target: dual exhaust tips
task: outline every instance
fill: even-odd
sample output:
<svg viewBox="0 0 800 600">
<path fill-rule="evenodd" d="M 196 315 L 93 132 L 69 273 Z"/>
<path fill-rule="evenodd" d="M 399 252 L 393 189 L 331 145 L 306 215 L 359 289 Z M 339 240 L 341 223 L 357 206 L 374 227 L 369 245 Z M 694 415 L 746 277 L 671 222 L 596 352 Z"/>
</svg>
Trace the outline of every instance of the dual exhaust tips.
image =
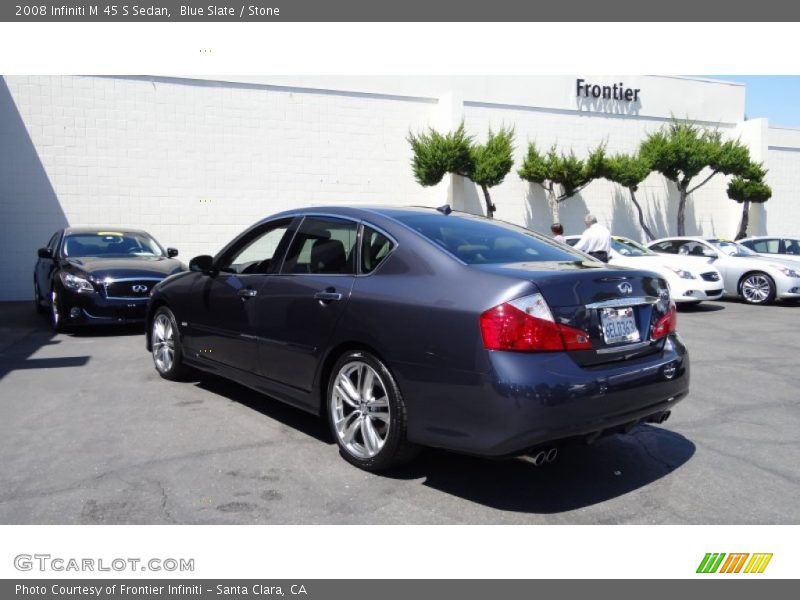
<svg viewBox="0 0 800 600">
<path fill-rule="evenodd" d="M 558 455 L 558 449 L 554 447 L 549 448 L 544 448 L 539 450 L 532 454 L 526 455 L 524 457 L 527 461 L 533 464 L 534 466 L 539 467 L 547 463 L 551 463 L 555 461 Z"/>
</svg>

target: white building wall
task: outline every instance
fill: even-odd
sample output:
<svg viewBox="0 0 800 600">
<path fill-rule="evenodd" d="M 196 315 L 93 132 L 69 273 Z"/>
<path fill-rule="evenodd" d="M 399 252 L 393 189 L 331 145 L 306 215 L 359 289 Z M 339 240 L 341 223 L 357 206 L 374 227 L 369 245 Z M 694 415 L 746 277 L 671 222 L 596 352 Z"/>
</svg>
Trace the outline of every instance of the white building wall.
<svg viewBox="0 0 800 600">
<path fill-rule="evenodd" d="M 330 203 L 430 203 L 436 191 L 420 188 L 411 177 L 408 131 L 429 125 L 437 100 L 382 95 L 300 90 L 255 84 L 221 84 L 213 82 L 136 78 L 38 77 L 7 77 L 0 91 L 0 212 L 3 222 L 0 244 L 0 300 L 27 298 L 32 294 L 32 272 L 36 248 L 44 246 L 55 229 L 65 225 L 103 225 L 142 228 L 152 233 L 163 245 L 176 246 L 185 260 L 196 254 L 216 252 L 238 232 L 264 216 L 291 207 Z"/>
<path fill-rule="evenodd" d="M 505 183 L 492 190 L 498 217 L 546 232 L 551 221 L 543 192 L 515 175 L 530 140 L 545 149 L 554 143 L 581 156 L 604 140 L 610 152 L 633 152 L 646 134 L 666 124 L 672 116 L 689 117 L 763 148 L 767 127 L 743 124 L 744 88 L 740 85 L 667 77 L 584 77 L 589 83 L 608 84 L 619 82 L 641 90 L 638 103 L 626 103 L 577 99 L 575 92 L 576 77 L 247 77 L 206 80 L 155 77 L 14 77 L 0 78 L 0 256 L 0 300 L 29 298 L 35 252 L 57 228 L 67 225 L 126 226 L 147 229 L 165 245 L 178 247 L 185 261 L 195 254 L 213 253 L 243 229 L 264 216 L 286 208 L 328 203 L 437 204 L 448 202 L 475 212 L 484 212 L 482 199 L 473 183 L 452 175 L 433 189 L 422 188 L 413 180 L 407 134 L 431 126 L 447 130 L 464 119 L 470 133 L 481 139 L 490 127 L 516 126 L 517 163 Z M 788 198 L 800 183 L 797 132 L 769 129 L 768 180 L 776 191 L 757 227 L 799 230 L 800 217 Z M 580 231 L 583 214 L 592 210 L 617 233 L 640 237 L 637 221 L 626 191 L 599 180 L 562 205 L 562 219 L 569 233 Z M 726 198 L 724 177 L 717 177 L 688 200 L 687 232 L 733 236 L 739 207 Z M 660 175 L 651 175 L 637 193 L 649 224 L 659 236 L 674 233 L 677 193 Z"/>
<path fill-rule="evenodd" d="M 785 236 L 800 236 L 800 129 L 770 128 L 768 135 L 769 142 L 765 164 L 769 171 L 766 179 L 772 187 L 773 197 L 764 204 L 762 209 L 764 222 L 762 234 Z"/>
</svg>

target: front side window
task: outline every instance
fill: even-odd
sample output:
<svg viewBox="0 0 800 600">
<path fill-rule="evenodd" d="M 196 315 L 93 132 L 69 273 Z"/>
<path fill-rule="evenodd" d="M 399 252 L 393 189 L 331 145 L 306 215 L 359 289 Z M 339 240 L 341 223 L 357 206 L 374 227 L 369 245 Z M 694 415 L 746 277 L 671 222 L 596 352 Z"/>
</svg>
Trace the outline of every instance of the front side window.
<svg viewBox="0 0 800 600">
<path fill-rule="evenodd" d="M 223 259 L 220 270 L 224 272 L 243 274 L 267 274 L 275 271 L 279 265 L 276 264 L 283 255 L 281 242 L 287 237 L 292 219 L 288 218 L 275 222 L 269 223 L 255 233 L 249 240 L 245 241 L 244 246 L 234 250 L 230 257 Z"/>
<path fill-rule="evenodd" d="M 448 251 L 466 264 L 495 264 L 550 261 L 567 262 L 581 261 L 585 259 L 584 255 L 526 229 L 498 221 L 490 221 L 454 215 L 428 214 L 412 214 L 397 217 L 398 220 Z"/>
<path fill-rule="evenodd" d="M 281 272 L 297 274 L 354 274 L 355 270 L 357 224 L 351 221 L 329 217 L 312 217 L 305 218 L 291 244 Z"/>
<path fill-rule="evenodd" d="M 793 239 L 784 239 L 784 253 L 794 255 L 800 255 L 800 241 Z"/>
<path fill-rule="evenodd" d="M 74 233 L 67 236 L 64 241 L 63 250 L 63 255 L 70 258 L 85 257 L 122 257 L 127 256 L 150 257 L 160 257 L 165 256 L 164 251 L 153 238 L 143 233 L 101 231 L 88 233 Z"/>
<path fill-rule="evenodd" d="M 365 274 L 372 272 L 387 258 L 395 246 L 394 242 L 383 234 L 365 225 L 364 227 L 361 250 L 361 272 Z"/>
</svg>

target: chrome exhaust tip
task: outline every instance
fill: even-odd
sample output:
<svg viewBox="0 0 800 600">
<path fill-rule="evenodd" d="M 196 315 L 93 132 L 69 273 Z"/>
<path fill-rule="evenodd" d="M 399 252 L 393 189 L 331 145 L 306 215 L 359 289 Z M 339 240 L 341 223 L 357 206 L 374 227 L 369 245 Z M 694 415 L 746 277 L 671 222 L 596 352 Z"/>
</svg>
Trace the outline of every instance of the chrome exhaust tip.
<svg viewBox="0 0 800 600">
<path fill-rule="evenodd" d="M 555 461 L 558 455 L 558 451 L 557 448 L 553 447 L 548 450 L 545 457 L 547 462 L 551 463 Z"/>
</svg>

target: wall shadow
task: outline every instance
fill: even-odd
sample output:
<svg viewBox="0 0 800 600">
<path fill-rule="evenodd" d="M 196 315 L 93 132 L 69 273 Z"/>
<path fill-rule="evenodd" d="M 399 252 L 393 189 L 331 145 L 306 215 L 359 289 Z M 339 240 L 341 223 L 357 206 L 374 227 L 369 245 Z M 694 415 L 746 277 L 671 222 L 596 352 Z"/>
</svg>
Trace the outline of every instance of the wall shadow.
<svg viewBox="0 0 800 600">
<path fill-rule="evenodd" d="M 90 360 L 90 356 L 78 356 L 47 358 L 31 358 L 37 351 L 46 346 L 60 344 L 61 340 L 57 339 L 44 315 L 35 313 L 32 300 L 28 302 L 0 302 L 0 381 L 12 371 L 77 367 L 86 365 Z"/>
<path fill-rule="evenodd" d="M 0 76 L 0 211 L 3 221 L 3 230 L 0 236 L 0 254 L 9 266 L 7 272 L 10 276 L 0 287 L 0 300 L 16 300 L 32 296 L 32 280 L 37 248 L 45 246 L 55 231 L 69 224 L 30 136 L 27 126 L 18 109 L 5 78 Z"/>
<path fill-rule="evenodd" d="M 525 227 L 534 231 L 547 235 L 551 235 L 550 228 L 552 221 L 552 216 L 546 193 L 540 185 L 531 183 L 525 198 Z M 584 219 L 589 210 L 586 203 L 580 193 L 560 203 L 560 221 L 564 228 L 565 235 L 575 235 L 580 234 L 585 230 Z"/>
</svg>

